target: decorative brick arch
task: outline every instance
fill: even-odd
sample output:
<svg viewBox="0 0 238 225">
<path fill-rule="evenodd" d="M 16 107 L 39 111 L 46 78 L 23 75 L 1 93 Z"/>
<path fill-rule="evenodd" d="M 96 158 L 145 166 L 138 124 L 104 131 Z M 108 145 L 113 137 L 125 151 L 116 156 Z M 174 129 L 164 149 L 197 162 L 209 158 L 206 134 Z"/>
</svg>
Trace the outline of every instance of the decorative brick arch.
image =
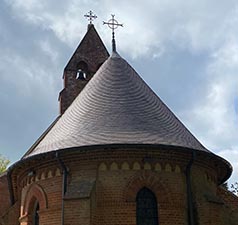
<svg viewBox="0 0 238 225">
<path fill-rule="evenodd" d="M 24 214 L 29 214 L 33 208 L 36 201 L 38 201 L 40 209 L 46 209 L 48 207 L 47 198 L 47 197 L 42 187 L 38 185 L 34 184 L 29 188 L 29 189 L 26 195 L 26 197 L 24 203 Z"/>
<path fill-rule="evenodd" d="M 134 175 L 130 180 L 126 186 L 124 190 L 124 200 L 128 202 L 135 202 L 137 194 L 142 187 L 146 187 L 152 191 L 155 195 L 159 204 L 161 204 L 165 203 L 165 205 L 168 205 L 172 203 L 171 195 L 169 189 L 164 183 L 158 176 L 157 174 L 151 171 L 142 171 L 144 172 L 139 172 Z"/>
</svg>

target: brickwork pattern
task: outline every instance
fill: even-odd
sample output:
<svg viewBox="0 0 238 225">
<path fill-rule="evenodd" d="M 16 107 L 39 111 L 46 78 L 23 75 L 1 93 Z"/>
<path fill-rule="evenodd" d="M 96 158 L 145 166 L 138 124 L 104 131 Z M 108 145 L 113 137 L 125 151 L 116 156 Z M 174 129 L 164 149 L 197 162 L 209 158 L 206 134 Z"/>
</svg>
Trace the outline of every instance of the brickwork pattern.
<svg viewBox="0 0 238 225">
<path fill-rule="evenodd" d="M 79 152 L 75 151 L 69 154 L 65 153 L 63 159 L 68 171 L 67 186 L 67 190 L 64 200 L 64 221 L 65 225 L 74 225 L 78 224 L 91 225 L 107 225 L 111 224 L 122 225 L 136 225 L 136 195 L 141 188 L 146 187 L 153 191 L 157 199 L 158 207 L 159 225 L 187 225 L 187 208 L 186 179 L 185 170 L 190 158 L 190 154 L 181 153 L 172 151 L 137 151 L 133 150 L 123 151 L 118 150 L 114 151 L 102 150 L 93 152 Z M 28 176 L 29 169 L 22 167 L 18 174 L 18 185 L 22 189 L 17 191 L 20 193 L 18 206 L 21 210 L 18 217 L 14 216 L 16 222 L 19 219 L 21 225 L 32 225 L 32 204 L 37 200 L 40 204 L 40 208 L 39 212 L 41 225 L 57 225 L 61 223 L 62 201 L 62 181 L 63 177 L 58 162 L 54 160 L 42 165 L 42 161 L 34 165 L 34 175 Z M 236 216 L 235 211 L 227 211 L 231 196 L 226 197 L 226 202 L 221 195 L 216 183 L 217 176 L 215 168 L 211 161 L 201 157 L 192 167 L 192 185 L 196 209 L 196 217 L 199 225 L 228 225 L 227 221 L 233 221 Z M 9 216 L 4 218 L 8 225 L 13 225 L 18 223 L 9 223 Z M 238 200 L 233 196 L 234 206 Z M 203 161 L 204 166 L 200 165 L 199 160 Z"/>
<path fill-rule="evenodd" d="M 7 175 L 6 173 L 1 175 L 0 176 L 0 216 L 4 214 L 5 212 L 6 214 L 6 208 L 7 210 L 10 206 L 10 195 L 8 185 Z"/>
</svg>

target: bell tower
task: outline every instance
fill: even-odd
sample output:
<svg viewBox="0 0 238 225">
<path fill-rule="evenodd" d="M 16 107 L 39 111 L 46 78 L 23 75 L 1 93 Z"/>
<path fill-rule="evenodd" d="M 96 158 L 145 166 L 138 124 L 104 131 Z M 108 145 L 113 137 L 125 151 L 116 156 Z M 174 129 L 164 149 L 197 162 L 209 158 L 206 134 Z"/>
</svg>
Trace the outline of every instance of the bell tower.
<svg viewBox="0 0 238 225">
<path fill-rule="evenodd" d="M 88 24 L 88 28 L 86 33 L 76 50 L 67 64 L 64 70 L 63 78 L 64 80 L 64 86 L 63 90 L 59 93 L 60 110 L 60 114 L 63 114 L 65 111 L 71 104 L 77 96 L 96 72 L 109 56 L 109 54 L 94 26 L 91 21 L 97 17 L 91 13 L 93 12 L 91 10 L 85 17 L 89 18 L 90 23 Z"/>
</svg>

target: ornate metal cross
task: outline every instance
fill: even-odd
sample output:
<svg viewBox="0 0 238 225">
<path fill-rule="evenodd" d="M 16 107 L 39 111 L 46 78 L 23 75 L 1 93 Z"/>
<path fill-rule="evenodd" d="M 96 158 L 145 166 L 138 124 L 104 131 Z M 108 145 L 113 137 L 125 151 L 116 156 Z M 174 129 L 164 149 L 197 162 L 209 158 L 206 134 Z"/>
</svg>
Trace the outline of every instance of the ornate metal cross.
<svg viewBox="0 0 238 225">
<path fill-rule="evenodd" d="M 117 20 L 114 19 L 115 15 L 112 14 L 111 17 L 112 15 L 112 20 L 111 18 L 108 22 L 104 22 L 103 20 L 103 25 L 106 25 L 104 24 L 108 25 L 109 28 L 112 29 L 112 47 L 113 51 L 116 51 L 116 47 L 115 36 L 115 28 L 116 30 L 119 26 L 123 27 L 123 24 L 119 24 Z"/>
<path fill-rule="evenodd" d="M 83 16 L 86 17 L 90 23 L 91 25 L 92 23 L 92 21 L 98 17 L 94 14 L 93 13 L 91 10 L 86 14 Z"/>
</svg>

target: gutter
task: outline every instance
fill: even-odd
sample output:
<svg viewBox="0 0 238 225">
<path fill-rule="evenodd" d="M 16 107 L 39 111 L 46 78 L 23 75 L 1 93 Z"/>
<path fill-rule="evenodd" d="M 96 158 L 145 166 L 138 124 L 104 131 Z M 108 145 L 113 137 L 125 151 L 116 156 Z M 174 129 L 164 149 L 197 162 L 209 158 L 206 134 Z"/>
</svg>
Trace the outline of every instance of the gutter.
<svg viewBox="0 0 238 225">
<path fill-rule="evenodd" d="M 195 209 L 194 205 L 192 189 L 191 180 L 191 169 L 193 164 L 196 157 L 196 154 L 194 149 L 192 152 L 192 157 L 189 162 L 186 168 L 186 176 L 187 192 L 187 196 L 188 212 L 188 224 L 191 225 L 195 225 L 195 222 L 194 207 Z"/>
<path fill-rule="evenodd" d="M 60 157 L 59 158 L 59 154 L 60 153 L 56 152 L 56 158 L 57 158 L 63 172 L 62 187 L 62 199 L 61 206 L 62 204 L 61 217 L 61 225 L 64 225 L 64 200 L 65 194 L 67 190 L 67 176 L 68 174 L 67 169 L 65 165 L 62 161 Z"/>
<path fill-rule="evenodd" d="M 9 187 L 10 200 L 11 206 L 13 206 L 15 202 L 14 194 L 13 189 L 12 181 L 11 176 L 12 171 L 8 171 L 7 174 L 8 187 Z"/>
</svg>

